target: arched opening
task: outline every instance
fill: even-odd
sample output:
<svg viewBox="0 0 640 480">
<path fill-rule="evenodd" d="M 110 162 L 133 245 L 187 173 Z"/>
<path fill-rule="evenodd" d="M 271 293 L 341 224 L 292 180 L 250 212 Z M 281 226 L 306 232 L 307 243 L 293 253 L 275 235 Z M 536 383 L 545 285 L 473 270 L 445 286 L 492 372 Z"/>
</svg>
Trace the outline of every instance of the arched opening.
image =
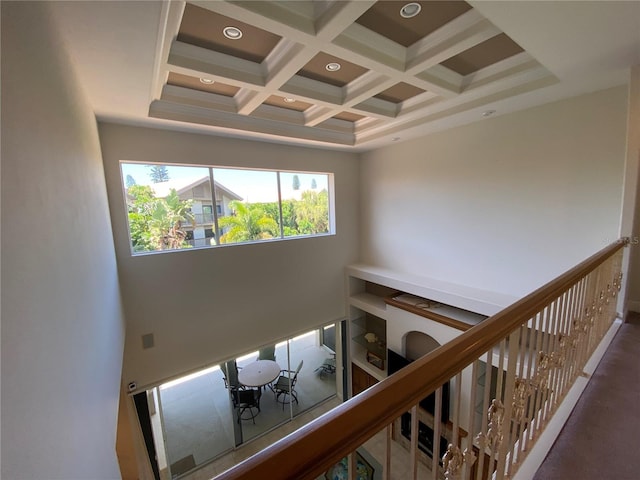
<svg viewBox="0 0 640 480">
<path fill-rule="evenodd" d="M 425 333 L 417 331 L 409 331 L 404 338 L 404 355 L 408 360 L 413 361 L 441 346 L 433 337 Z"/>
</svg>

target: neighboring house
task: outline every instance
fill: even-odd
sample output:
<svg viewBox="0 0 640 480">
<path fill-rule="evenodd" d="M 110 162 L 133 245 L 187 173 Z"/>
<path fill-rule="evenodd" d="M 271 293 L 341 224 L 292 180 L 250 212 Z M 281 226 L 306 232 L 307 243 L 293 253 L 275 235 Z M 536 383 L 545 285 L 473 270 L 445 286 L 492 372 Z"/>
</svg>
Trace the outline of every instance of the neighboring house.
<svg viewBox="0 0 640 480">
<path fill-rule="evenodd" d="M 199 178 L 185 178 L 156 183 L 151 185 L 157 197 L 166 197 L 172 189 L 176 190 L 181 200 L 192 200 L 191 211 L 194 217 L 194 224 L 185 222 L 184 228 L 187 233 L 187 240 L 194 246 L 205 246 L 211 244 L 209 239 L 215 237 L 213 230 L 214 223 L 213 202 L 211 196 L 210 179 L 207 175 Z M 228 203 L 233 200 L 244 200 L 240 196 L 214 180 L 216 203 L 216 212 L 218 217 L 230 215 L 232 212 Z"/>
</svg>

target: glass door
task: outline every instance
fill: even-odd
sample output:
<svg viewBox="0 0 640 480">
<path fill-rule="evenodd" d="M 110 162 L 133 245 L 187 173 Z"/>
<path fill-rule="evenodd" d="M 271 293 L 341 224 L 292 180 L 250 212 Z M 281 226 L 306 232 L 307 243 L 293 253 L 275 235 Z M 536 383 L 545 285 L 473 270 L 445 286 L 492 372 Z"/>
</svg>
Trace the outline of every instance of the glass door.
<svg viewBox="0 0 640 480">
<path fill-rule="evenodd" d="M 157 390 L 164 434 L 164 448 L 166 456 L 166 462 L 170 470 L 171 478 L 182 475 L 191 470 L 232 449 L 235 445 L 231 404 L 220 368 L 218 365 L 161 385 Z"/>
<path fill-rule="evenodd" d="M 317 329 L 250 353 L 198 372 L 161 385 L 151 391 L 150 417 L 161 478 L 165 469 L 170 472 L 169 478 L 176 478 L 287 422 L 336 394 L 336 370 L 322 369 L 328 360 L 336 357 L 327 344 L 336 327 L 332 324 L 328 329 Z M 229 374 L 227 366 L 234 364 L 237 371 L 235 378 Z M 257 405 L 247 406 L 247 399 L 252 400 L 257 397 Z M 277 385 L 279 378 L 284 384 Z"/>
</svg>

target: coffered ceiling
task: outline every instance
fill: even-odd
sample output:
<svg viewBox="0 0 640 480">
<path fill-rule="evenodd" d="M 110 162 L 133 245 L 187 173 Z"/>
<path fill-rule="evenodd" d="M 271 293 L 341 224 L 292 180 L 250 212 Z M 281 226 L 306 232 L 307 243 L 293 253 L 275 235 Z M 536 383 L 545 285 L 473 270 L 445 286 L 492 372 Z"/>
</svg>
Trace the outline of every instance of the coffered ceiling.
<svg viewBox="0 0 640 480">
<path fill-rule="evenodd" d="M 116 108 L 103 101 L 127 80 L 118 78 L 115 84 L 87 87 L 99 117 L 121 121 L 164 124 L 169 127 L 231 135 L 362 150 L 486 117 L 625 82 L 625 68 L 640 61 L 640 2 L 513 2 L 318 0 L 296 1 L 191 1 L 161 2 L 55 2 L 51 9 L 63 28 L 83 81 L 102 70 L 101 60 L 112 66 L 109 77 L 136 75 L 149 83 L 146 100 L 140 99 L 141 85 L 118 93 L 145 107 Z M 154 24 L 156 33 L 135 44 L 130 40 L 152 30 Z M 99 44 L 107 29 L 111 27 L 108 43 Z M 118 54 L 127 61 L 114 65 Z M 136 54 L 138 63 L 128 58 Z"/>
<path fill-rule="evenodd" d="M 150 108 L 150 116 L 344 145 L 359 145 L 379 137 L 399 134 L 407 124 L 428 123 L 434 116 L 537 89 L 558 81 L 555 77 L 512 39 L 464 1 L 313 1 L 195 1 L 171 5 L 164 37 L 173 39 L 161 54 L 166 66 L 158 73 L 161 90 Z M 226 27 L 232 27 L 238 38 L 224 36 Z"/>
</svg>

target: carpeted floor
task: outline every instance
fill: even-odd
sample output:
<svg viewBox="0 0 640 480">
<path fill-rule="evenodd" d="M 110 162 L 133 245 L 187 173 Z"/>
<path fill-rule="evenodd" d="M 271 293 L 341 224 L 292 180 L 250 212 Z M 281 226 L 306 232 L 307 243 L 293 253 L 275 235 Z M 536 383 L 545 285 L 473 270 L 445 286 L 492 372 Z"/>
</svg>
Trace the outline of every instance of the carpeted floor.
<svg viewBox="0 0 640 480">
<path fill-rule="evenodd" d="M 534 480 L 640 480 L 640 314 L 633 312 L 620 328 L 547 457 L 535 475 Z"/>
</svg>

